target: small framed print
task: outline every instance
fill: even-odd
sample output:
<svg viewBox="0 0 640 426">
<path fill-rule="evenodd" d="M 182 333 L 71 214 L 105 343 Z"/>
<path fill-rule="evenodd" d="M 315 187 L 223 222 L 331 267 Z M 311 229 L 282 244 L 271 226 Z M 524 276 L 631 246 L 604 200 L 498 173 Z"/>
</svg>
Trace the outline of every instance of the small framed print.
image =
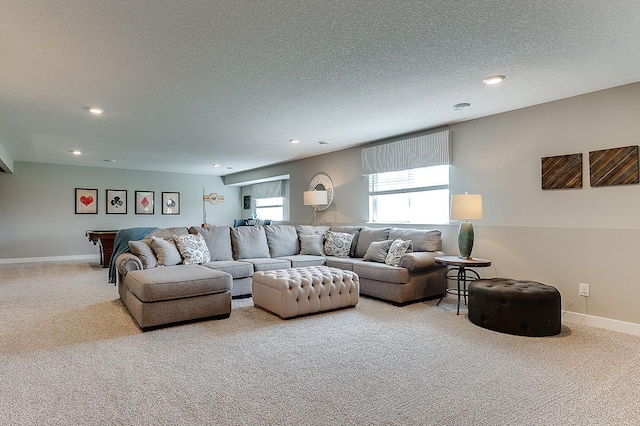
<svg viewBox="0 0 640 426">
<path fill-rule="evenodd" d="M 152 215 L 155 213 L 154 206 L 154 191 L 135 191 L 135 214 Z"/>
<path fill-rule="evenodd" d="M 98 214 L 98 189 L 75 188 L 75 214 Z"/>
<path fill-rule="evenodd" d="M 180 215 L 180 192 L 162 192 L 162 215 Z"/>
<path fill-rule="evenodd" d="M 251 208 L 251 196 L 249 195 L 245 195 L 243 198 L 243 208 L 246 210 L 250 210 Z"/>
<path fill-rule="evenodd" d="M 127 214 L 127 190 L 120 190 L 106 189 L 106 214 Z"/>
</svg>

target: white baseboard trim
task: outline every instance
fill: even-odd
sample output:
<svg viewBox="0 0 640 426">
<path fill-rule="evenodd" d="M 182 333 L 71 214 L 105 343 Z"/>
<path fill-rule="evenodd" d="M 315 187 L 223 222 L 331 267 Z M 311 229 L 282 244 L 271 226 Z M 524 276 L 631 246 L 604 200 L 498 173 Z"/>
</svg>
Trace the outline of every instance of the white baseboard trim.
<svg viewBox="0 0 640 426">
<path fill-rule="evenodd" d="M 621 321 L 617 320 L 594 316 L 583 314 L 567 311 L 563 311 L 563 315 L 562 320 L 573 323 L 590 326 L 623 333 L 640 336 L 640 324 Z"/>
<path fill-rule="evenodd" d="M 87 261 L 100 263 L 100 255 L 71 255 L 69 256 L 61 256 L 39 257 L 20 258 L 0 259 L 0 264 L 30 263 L 41 262 L 68 261 Z"/>
</svg>

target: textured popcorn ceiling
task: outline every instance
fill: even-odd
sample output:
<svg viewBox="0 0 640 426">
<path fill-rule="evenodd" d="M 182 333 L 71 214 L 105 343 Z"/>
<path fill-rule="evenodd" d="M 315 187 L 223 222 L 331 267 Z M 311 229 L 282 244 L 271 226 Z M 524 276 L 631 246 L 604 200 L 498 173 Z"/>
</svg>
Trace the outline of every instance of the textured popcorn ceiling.
<svg viewBox="0 0 640 426">
<path fill-rule="evenodd" d="M 269 164 L 310 156 L 391 136 L 502 112 L 597 90 L 640 81 L 640 2 L 633 0 L 439 1 L 377 0 L 269 1 L 164 0 L 44 1 L 0 0 L 0 141 L 13 160 L 222 175 Z M 481 80 L 490 74 L 504 74 L 508 78 L 498 86 L 485 86 Z M 108 111 L 101 117 L 92 117 L 84 108 L 97 104 Z M 471 102 L 471 109 L 454 111 L 453 104 Z M 86 153 L 79 158 L 68 153 L 76 148 Z M 302 140 L 297 146 L 288 142 L 293 138 Z M 323 139 L 332 142 L 325 146 L 317 143 Z"/>
</svg>

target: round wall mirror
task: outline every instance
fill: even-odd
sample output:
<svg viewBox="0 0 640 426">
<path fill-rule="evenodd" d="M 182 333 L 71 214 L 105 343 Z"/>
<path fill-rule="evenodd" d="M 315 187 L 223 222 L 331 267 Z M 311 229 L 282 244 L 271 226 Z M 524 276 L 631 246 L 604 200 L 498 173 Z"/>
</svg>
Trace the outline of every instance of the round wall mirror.
<svg viewBox="0 0 640 426">
<path fill-rule="evenodd" d="M 323 205 L 316 206 L 317 211 L 321 211 L 325 210 L 331 205 L 333 198 L 333 183 L 330 177 L 326 174 L 322 173 L 317 173 L 312 179 L 309 186 L 309 190 L 323 190 L 327 191 L 327 197 L 328 203 Z"/>
</svg>

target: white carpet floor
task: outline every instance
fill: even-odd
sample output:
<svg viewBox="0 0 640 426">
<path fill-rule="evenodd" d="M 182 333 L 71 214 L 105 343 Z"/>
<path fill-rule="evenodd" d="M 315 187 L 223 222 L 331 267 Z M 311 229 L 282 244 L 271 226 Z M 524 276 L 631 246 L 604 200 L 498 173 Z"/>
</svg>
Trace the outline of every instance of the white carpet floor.
<svg viewBox="0 0 640 426">
<path fill-rule="evenodd" d="M 0 425 L 255 425 L 640 425 L 640 337 L 567 323 L 559 336 L 540 338 L 519 337 L 488 331 L 469 323 L 465 311 L 456 317 L 453 295 L 437 308 L 433 301 L 399 307 L 363 297 L 355 308 L 284 321 L 253 306 L 251 299 L 234 300 L 230 319 L 200 322 L 141 333 L 119 300 L 114 286 L 107 283 L 107 270 L 84 263 L 0 264 Z"/>
</svg>

